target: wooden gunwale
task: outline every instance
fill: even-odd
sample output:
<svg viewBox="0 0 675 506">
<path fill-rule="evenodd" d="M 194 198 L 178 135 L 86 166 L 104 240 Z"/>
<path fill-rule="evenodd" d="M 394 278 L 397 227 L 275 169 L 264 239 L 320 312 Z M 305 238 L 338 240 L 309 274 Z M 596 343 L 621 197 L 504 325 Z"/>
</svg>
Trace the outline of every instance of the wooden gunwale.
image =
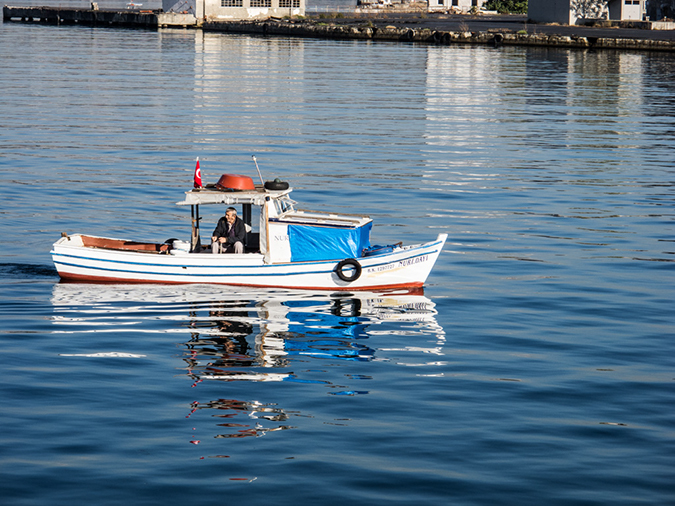
<svg viewBox="0 0 675 506">
<path fill-rule="evenodd" d="M 114 239 L 103 238 L 81 235 L 83 246 L 87 248 L 100 249 L 119 251 L 129 251 L 141 253 L 153 253 L 157 254 L 162 253 L 161 249 L 162 245 L 155 243 L 147 243 Z"/>
</svg>

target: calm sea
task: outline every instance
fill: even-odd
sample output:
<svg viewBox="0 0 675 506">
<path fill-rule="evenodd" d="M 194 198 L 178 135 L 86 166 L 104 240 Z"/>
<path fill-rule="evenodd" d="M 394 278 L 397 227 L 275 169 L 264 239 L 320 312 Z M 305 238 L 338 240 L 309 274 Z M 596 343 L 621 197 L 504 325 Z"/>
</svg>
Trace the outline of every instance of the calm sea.
<svg viewBox="0 0 675 506">
<path fill-rule="evenodd" d="M 675 504 L 675 209 L 675 56 L 664 54 L 470 47 L 255 37 L 179 30 L 152 31 L 0 24 L 0 276 L 0 401 L 0 502 L 8 505 L 421 504 L 486 505 Z M 175 204 L 191 186 L 195 157 L 200 157 L 203 178 L 210 183 L 226 172 L 257 176 L 250 156 L 255 155 L 265 178 L 290 180 L 301 208 L 368 214 L 375 220 L 373 243 L 422 243 L 445 231 L 450 237 L 422 296 L 315 293 L 235 289 L 219 286 L 143 286 L 60 284 L 48 253 L 61 232 L 161 241 L 171 237 L 189 238 L 189 215 Z M 212 227 L 221 209 L 205 214 L 203 228 Z"/>
</svg>

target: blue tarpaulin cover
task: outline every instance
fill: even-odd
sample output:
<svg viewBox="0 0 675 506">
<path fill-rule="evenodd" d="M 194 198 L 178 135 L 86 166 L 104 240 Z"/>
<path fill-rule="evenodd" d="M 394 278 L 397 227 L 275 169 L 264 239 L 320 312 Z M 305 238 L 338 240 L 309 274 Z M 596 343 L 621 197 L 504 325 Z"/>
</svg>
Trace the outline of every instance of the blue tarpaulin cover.
<svg viewBox="0 0 675 506">
<path fill-rule="evenodd" d="M 372 221 L 361 227 L 351 228 L 338 228 L 297 225 L 289 225 L 288 230 L 291 252 L 291 261 L 341 260 L 347 258 L 356 258 L 360 257 L 363 249 L 370 246 L 369 239 Z"/>
</svg>

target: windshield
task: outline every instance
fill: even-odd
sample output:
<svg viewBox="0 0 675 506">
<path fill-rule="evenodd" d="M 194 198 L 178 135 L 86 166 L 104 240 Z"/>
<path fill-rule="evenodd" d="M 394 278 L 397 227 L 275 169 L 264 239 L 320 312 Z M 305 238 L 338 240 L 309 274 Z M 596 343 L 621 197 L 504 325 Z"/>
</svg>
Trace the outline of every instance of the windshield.
<svg viewBox="0 0 675 506">
<path fill-rule="evenodd" d="M 276 210 L 277 215 L 280 215 L 286 212 L 293 211 L 293 200 L 286 198 L 282 199 L 275 199 L 274 202 Z"/>
</svg>

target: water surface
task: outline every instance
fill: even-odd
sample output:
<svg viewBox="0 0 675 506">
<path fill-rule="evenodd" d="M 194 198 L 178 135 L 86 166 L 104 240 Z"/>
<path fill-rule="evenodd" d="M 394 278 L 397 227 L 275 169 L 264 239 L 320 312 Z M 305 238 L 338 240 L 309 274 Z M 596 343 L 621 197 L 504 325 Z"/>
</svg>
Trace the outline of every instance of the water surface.
<svg viewBox="0 0 675 506">
<path fill-rule="evenodd" d="M 666 504 L 674 501 L 673 380 L 673 191 L 675 66 L 672 55 L 512 48 L 446 47 L 371 42 L 265 38 L 175 30 L 152 31 L 0 24 L 0 180 L 2 184 L 0 286 L 3 422 L 0 440 L 1 494 L 9 504 L 133 504 L 238 502 L 288 504 Z M 301 207 L 368 214 L 375 220 L 372 239 L 379 244 L 424 242 L 445 231 L 450 237 L 422 295 L 306 293 L 200 286 L 144 286 L 59 284 L 49 250 L 61 232 L 153 240 L 189 236 L 189 216 L 174 204 L 191 185 L 195 157 L 200 156 L 203 179 L 212 183 L 224 172 L 255 175 L 254 153 L 266 178 L 290 180 Z M 205 212 L 206 230 L 223 211 Z"/>
</svg>

